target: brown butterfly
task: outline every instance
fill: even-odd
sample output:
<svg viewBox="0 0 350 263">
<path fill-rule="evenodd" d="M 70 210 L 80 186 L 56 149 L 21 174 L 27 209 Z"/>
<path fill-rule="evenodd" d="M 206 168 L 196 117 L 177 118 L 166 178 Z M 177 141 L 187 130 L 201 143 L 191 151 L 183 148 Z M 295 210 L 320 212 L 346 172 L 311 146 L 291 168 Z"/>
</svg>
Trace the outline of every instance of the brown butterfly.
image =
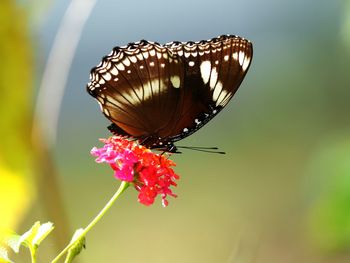
<svg viewBox="0 0 350 263">
<path fill-rule="evenodd" d="M 123 47 L 115 47 L 109 55 L 105 56 L 100 64 L 91 70 L 90 81 L 87 86 L 87 90 L 99 103 L 104 114 L 112 123 L 108 128 L 115 134 L 122 135 L 137 139 L 145 146 L 169 152 L 178 152 L 174 142 L 186 137 L 198 130 L 224 108 L 236 92 L 249 68 L 252 58 L 253 50 L 251 42 L 243 38 L 232 35 L 223 35 L 216 38 L 194 42 L 172 42 L 164 45 L 144 40 L 129 44 Z"/>
</svg>

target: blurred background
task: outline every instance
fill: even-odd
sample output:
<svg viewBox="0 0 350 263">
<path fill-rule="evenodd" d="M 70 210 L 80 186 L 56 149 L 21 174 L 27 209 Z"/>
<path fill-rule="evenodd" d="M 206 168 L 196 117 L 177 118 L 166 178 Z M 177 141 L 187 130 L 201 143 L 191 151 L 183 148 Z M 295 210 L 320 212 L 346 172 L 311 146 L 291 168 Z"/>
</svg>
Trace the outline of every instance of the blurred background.
<svg viewBox="0 0 350 263">
<path fill-rule="evenodd" d="M 137 192 L 130 188 L 87 236 L 87 247 L 78 258 L 78 262 L 169 262 L 269 263 L 273 262 L 340 263 L 350 261 L 350 59 L 350 1 L 256 0 L 247 1 L 231 0 L 126 1 L 104 0 L 44 0 L 2 0 L 0 4 L 0 85 L 1 91 L 0 102 L 0 227 L 23 233 L 37 220 L 54 222 L 57 227 L 39 250 L 39 262 L 48 262 L 67 243 L 75 229 L 86 226 L 115 192 L 119 184 L 113 177 L 112 170 L 105 165 L 97 165 L 89 152 L 92 147 L 101 145 L 97 139 L 110 135 L 106 128 L 109 123 L 102 115 L 96 102 L 86 92 L 89 72 L 113 47 L 144 39 L 165 43 L 175 40 L 185 41 L 207 39 L 222 34 L 234 34 L 250 39 L 255 47 L 252 65 L 240 89 L 225 110 L 203 128 L 179 144 L 191 146 L 217 146 L 228 154 L 218 155 L 189 151 L 170 157 L 177 162 L 176 172 L 182 177 L 175 191 L 179 196 L 164 209 L 159 200 L 149 208 L 137 203 Z M 27 262 L 21 257 L 11 255 L 20 262 Z"/>
</svg>

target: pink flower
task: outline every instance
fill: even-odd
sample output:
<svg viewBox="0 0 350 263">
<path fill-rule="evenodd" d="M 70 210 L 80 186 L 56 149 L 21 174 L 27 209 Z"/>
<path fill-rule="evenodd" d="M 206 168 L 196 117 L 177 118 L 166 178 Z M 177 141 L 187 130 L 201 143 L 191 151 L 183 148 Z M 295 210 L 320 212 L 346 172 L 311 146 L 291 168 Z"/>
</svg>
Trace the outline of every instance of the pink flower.
<svg viewBox="0 0 350 263">
<path fill-rule="evenodd" d="M 154 153 L 149 149 L 137 143 L 137 141 L 131 141 L 124 137 L 118 136 L 113 136 L 107 139 L 100 139 L 105 145 L 101 148 L 94 147 L 91 151 L 91 154 L 96 157 L 96 162 L 100 163 L 104 162 L 109 164 L 114 171 L 114 176 L 121 181 L 126 181 L 134 185 L 136 190 L 139 191 L 138 200 L 141 203 L 147 206 L 153 204 L 157 195 L 161 195 L 162 200 L 162 204 L 164 207 L 168 205 L 167 197 L 170 196 L 177 197 L 170 188 L 172 186 L 176 186 L 175 180 L 179 179 L 179 176 L 175 173 L 171 167 L 176 165 L 174 162 L 168 159 L 163 155 Z"/>
</svg>

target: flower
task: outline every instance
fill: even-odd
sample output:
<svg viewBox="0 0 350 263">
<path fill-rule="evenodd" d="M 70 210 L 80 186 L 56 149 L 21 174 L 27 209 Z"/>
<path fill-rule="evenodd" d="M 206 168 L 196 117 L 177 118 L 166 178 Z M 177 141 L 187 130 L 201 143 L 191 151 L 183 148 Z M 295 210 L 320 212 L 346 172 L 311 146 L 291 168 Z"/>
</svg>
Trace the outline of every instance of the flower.
<svg viewBox="0 0 350 263">
<path fill-rule="evenodd" d="M 113 136 L 107 139 L 100 139 L 105 145 L 101 148 L 94 147 L 91 151 L 92 156 L 98 157 L 94 160 L 98 163 L 108 163 L 114 171 L 114 175 L 117 179 L 131 183 L 139 193 L 138 198 L 139 202 L 147 206 L 153 204 L 157 195 L 161 195 L 162 200 L 162 204 L 165 208 L 168 204 L 167 196 L 177 197 L 170 188 L 172 186 L 176 186 L 175 180 L 179 179 L 179 176 L 170 168 L 176 164 L 164 155 L 154 153 L 149 149 L 141 145 L 136 141 L 132 141 L 123 136 Z"/>
</svg>

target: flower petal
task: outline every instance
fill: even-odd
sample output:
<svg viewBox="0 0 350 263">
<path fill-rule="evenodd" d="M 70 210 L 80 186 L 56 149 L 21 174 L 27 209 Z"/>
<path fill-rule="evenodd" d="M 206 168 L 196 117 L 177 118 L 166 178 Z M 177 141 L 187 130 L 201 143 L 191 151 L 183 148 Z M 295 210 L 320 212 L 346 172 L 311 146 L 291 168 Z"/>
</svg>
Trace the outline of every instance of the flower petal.
<svg viewBox="0 0 350 263">
<path fill-rule="evenodd" d="M 114 175 L 117 179 L 134 184 L 136 190 L 139 191 L 138 200 L 141 203 L 148 206 L 154 203 L 155 198 L 159 195 L 161 195 L 163 207 L 168 205 L 167 196 L 177 197 L 176 196 L 169 187 L 178 185 L 174 182 L 179 179 L 179 176 L 175 173 L 171 167 L 176 165 L 173 161 L 162 155 L 154 153 L 149 149 L 141 145 L 139 145 L 137 141 L 131 141 L 124 137 L 120 136 L 113 136 L 107 139 L 99 139 L 105 145 L 101 148 L 92 147 L 91 154 L 97 158 L 95 160 L 98 164 L 104 162 L 109 164 L 114 171 Z"/>
</svg>

